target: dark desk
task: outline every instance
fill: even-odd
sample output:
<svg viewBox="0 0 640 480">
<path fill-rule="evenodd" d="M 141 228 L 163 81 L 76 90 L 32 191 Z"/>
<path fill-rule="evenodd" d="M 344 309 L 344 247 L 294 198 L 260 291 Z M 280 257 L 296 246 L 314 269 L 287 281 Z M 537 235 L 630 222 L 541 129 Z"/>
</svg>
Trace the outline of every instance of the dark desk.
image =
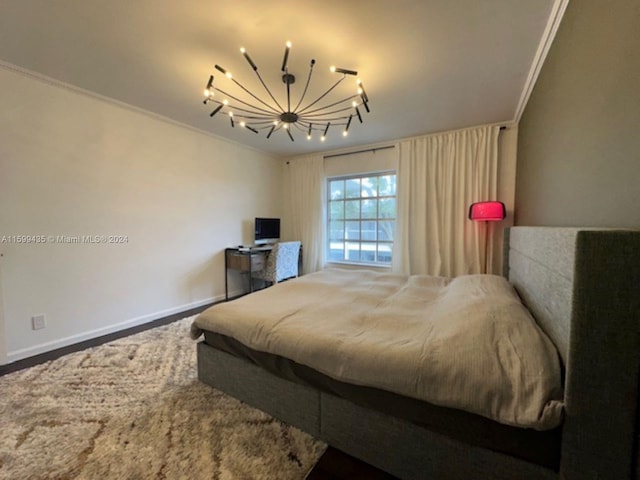
<svg viewBox="0 0 640 480">
<path fill-rule="evenodd" d="M 253 272 L 259 271 L 264 269 L 266 264 L 266 259 L 270 250 L 258 250 L 254 249 L 246 250 L 241 250 L 238 247 L 234 248 L 225 248 L 225 300 L 229 300 L 228 293 L 228 271 L 229 269 L 248 274 L 249 278 L 249 293 L 253 292 Z"/>
<path fill-rule="evenodd" d="M 249 291 L 244 294 L 254 292 L 254 282 L 253 273 L 264 269 L 266 265 L 266 261 L 271 249 L 265 249 L 261 247 L 249 249 L 241 249 L 237 247 L 225 249 L 225 300 L 229 301 L 228 290 L 228 270 L 234 270 L 248 275 L 249 281 Z M 301 245 L 298 260 L 298 276 L 302 271 L 302 247 Z"/>
</svg>

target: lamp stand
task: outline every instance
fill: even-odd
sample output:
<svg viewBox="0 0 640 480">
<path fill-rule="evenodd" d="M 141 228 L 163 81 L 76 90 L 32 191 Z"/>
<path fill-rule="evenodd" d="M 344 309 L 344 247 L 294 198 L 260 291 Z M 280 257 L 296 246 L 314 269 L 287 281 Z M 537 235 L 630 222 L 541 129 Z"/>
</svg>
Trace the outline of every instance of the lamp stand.
<svg viewBox="0 0 640 480">
<path fill-rule="evenodd" d="M 485 221 L 484 224 L 485 224 L 484 233 L 484 247 L 483 268 L 482 273 L 485 274 L 487 273 L 487 269 L 488 249 L 488 231 L 490 223 L 491 222 Z"/>
<path fill-rule="evenodd" d="M 484 253 L 482 274 L 486 274 L 488 269 L 488 254 L 489 232 L 489 223 L 503 220 L 506 216 L 506 209 L 504 203 L 497 201 L 483 201 L 470 204 L 468 218 L 474 221 L 482 221 L 485 223 L 484 230 Z"/>
</svg>

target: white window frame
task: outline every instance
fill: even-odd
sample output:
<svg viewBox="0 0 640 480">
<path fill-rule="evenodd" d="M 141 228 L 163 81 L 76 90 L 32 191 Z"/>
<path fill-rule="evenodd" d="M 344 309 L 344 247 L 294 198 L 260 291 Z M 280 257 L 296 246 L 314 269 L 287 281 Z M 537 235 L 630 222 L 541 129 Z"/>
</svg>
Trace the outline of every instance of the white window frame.
<svg viewBox="0 0 640 480">
<path fill-rule="evenodd" d="M 326 205 L 327 209 L 326 234 L 327 241 L 325 246 L 327 262 L 336 264 L 361 265 L 389 268 L 391 267 L 391 260 L 397 215 L 397 173 L 393 170 L 336 176 L 327 178 L 327 192 Z M 394 176 L 395 192 L 391 195 L 379 195 L 379 183 L 375 196 L 363 196 L 362 189 L 358 197 L 347 197 L 346 186 L 348 180 L 390 176 Z M 381 217 L 379 202 L 376 202 L 376 218 L 362 218 L 362 202 L 374 198 L 378 200 L 383 199 L 393 199 L 396 206 L 393 217 Z M 331 199 L 331 182 L 345 181 L 345 191 L 342 199 Z M 362 222 L 375 222 L 375 240 L 363 239 Z M 360 201 L 358 217 L 346 218 L 346 201 Z M 393 222 L 393 228 L 391 232 L 391 239 L 381 239 L 379 235 L 381 222 Z M 343 202 L 343 217 L 336 219 L 331 219 L 332 207 L 333 202 Z M 343 222 L 342 237 L 338 239 L 333 235 L 331 224 L 332 220 Z M 348 222 L 359 222 L 357 238 L 349 240 Z M 332 245 L 342 244 L 343 255 L 341 259 L 332 258 Z M 360 259 L 360 253 L 367 250 L 374 252 L 374 259 Z M 358 259 L 349 258 L 349 251 L 359 251 Z M 388 255 L 389 261 L 380 261 L 379 257 L 380 253 Z M 358 244 L 357 250 L 347 248 L 351 244 Z M 363 246 L 369 247 L 363 250 Z"/>
</svg>

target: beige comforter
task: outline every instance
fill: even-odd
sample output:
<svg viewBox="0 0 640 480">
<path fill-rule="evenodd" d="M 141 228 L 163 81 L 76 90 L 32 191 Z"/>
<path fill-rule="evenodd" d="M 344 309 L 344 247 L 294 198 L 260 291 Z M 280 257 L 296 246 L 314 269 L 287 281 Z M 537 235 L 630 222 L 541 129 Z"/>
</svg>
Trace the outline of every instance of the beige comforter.
<svg viewBox="0 0 640 480">
<path fill-rule="evenodd" d="M 553 428 L 560 423 L 562 414 L 562 390 L 558 355 L 550 340 L 542 333 L 505 278 L 489 275 L 470 275 L 451 279 L 439 277 L 394 275 L 361 270 L 328 269 L 254 293 L 234 301 L 213 306 L 197 317 L 192 327 L 192 337 L 197 338 L 203 329 L 227 335 L 254 349 L 286 357 L 344 382 L 379 388 L 439 405 L 463 410 L 484 416 L 504 424 L 541 430 Z"/>
</svg>

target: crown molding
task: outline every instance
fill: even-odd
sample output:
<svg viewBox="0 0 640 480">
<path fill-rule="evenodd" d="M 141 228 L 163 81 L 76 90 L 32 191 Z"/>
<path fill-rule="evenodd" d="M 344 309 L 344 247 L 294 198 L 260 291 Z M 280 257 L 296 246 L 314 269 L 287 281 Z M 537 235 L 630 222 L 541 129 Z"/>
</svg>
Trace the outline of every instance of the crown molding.
<svg viewBox="0 0 640 480">
<path fill-rule="evenodd" d="M 514 123 L 519 123 L 542 68 L 554 39 L 568 4 L 570 0 L 555 0 L 552 11 L 539 44 L 531 67 L 527 78 L 517 107 L 514 116 Z"/>
<path fill-rule="evenodd" d="M 228 139 L 207 131 L 173 119 L 127 103 L 115 99 L 77 86 L 13 64 L 0 59 L 0 70 L 5 70 L 49 85 L 64 90 L 112 105 L 147 117 L 148 118 L 168 124 L 230 144 L 260 153 L 273 158 L 281 158 L 277 156 L 256 148 Z"/>
</svg>

